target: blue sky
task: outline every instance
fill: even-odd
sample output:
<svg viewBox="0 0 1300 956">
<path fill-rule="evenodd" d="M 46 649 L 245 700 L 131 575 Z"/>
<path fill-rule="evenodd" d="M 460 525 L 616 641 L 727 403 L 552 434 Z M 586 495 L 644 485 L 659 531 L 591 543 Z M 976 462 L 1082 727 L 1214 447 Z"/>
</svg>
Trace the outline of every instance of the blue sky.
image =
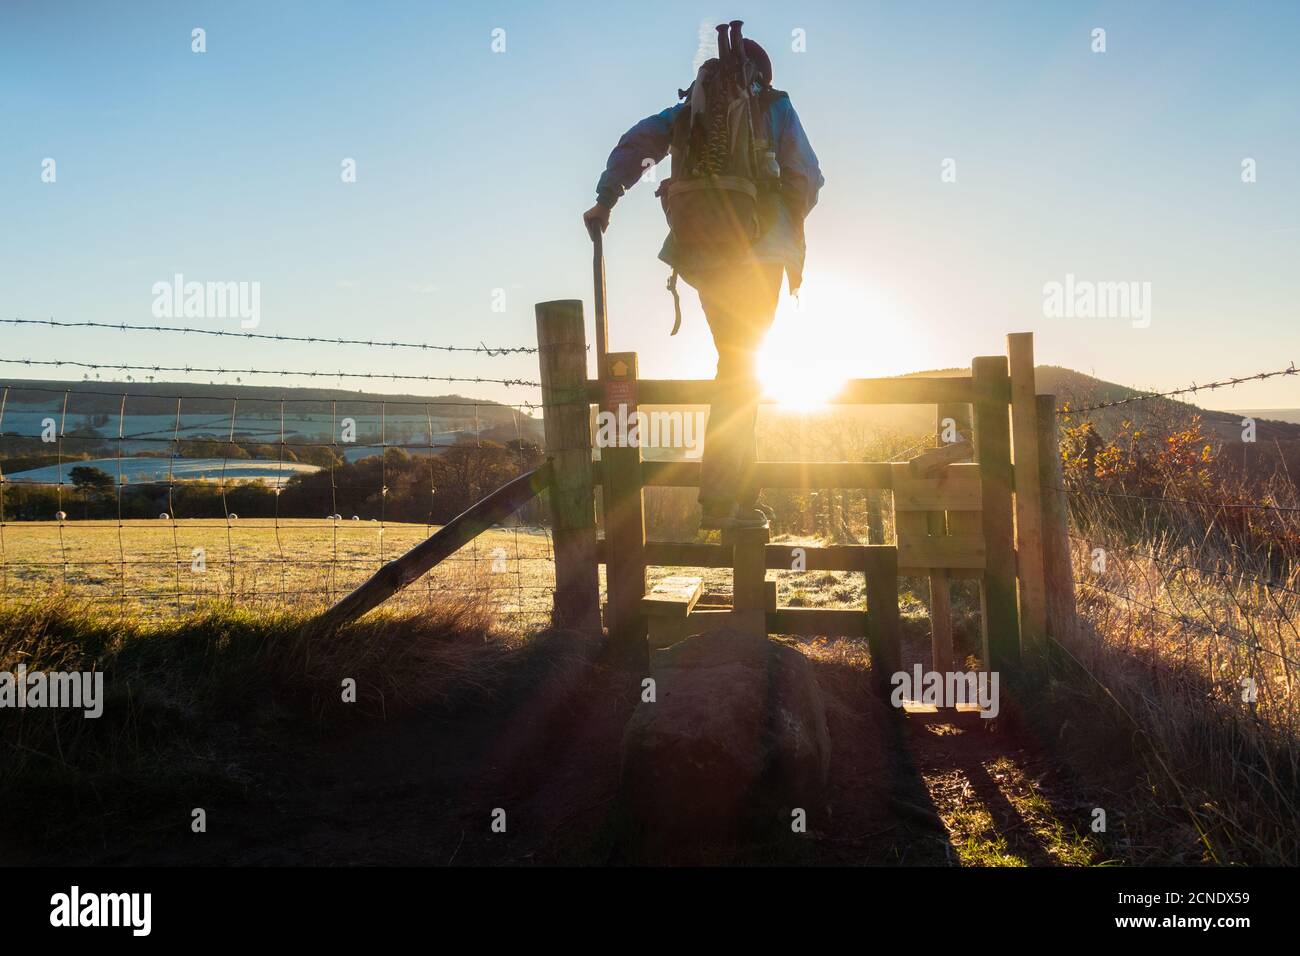
<svg viewBox="0 0 1300 956">
<path fill-rule="evenodd" d="M 1136 386 L 1168 388 L 1300 361 L 1300 123 L 1300 6 L 1289 3 L 658 3 L 9 3 L 0 8 L 0 317 L 150 323 L 154 283 L 180 273 L 190 280 L 260 282 L 262 332 L 499 345 L 534 343 L 533 302 L 562 297 L 590 301 L 590 247 L 579 221 L 609 149 L 631 122 L 671 104 L 690 77 L 700 26 L 739 16 L 769 52 L 820 157 L 828 185 L 808 223 L 808 270 L 801 310 L 783 302 L 766 367 L 771 375 L 822 379 L 964 365 L 975 355 L 1002 352 L 1007 331 L 1034 330 L 1040 359 Z M 531 357 L 497 359 L 0 326 L 1 357 L 536 378 Z M 651 188 L 639 185 L 617 207 L 607 240 L 612 348 L 639 351 L 643 376 L 708 377 L 713 349 L 692 291 L 682 334 L 670 340 L 671 306 L 656 253 L 666 230 Z M 1065 278 L 1151 283 L 1151 323 L 1043 316 L 1043 284 Z M 1282 378 L 1206 398 L 1217 407 L 1300 406 L 1300 380 Z M 487 398 L 535 399 L 533 390 L 459 387 Z M 0 365 L 0 377 L 80 376 Z M 340 182 L 343 159 L 357 160 L 357 183 Z M 206 30 L 207 53 L 191 52 L 192 28 Z M 57 182 L 40 182 L 44 158 L 57 160 Z M 375 381 L 377 391 L 446 391 Z M 1106 29 L 1106 53 L 1089 49 L 1095 27 Z M 943 159 L 956 160 L 957 182 L 940 181 Z M 1245 157 L 1257 162 L 1257 182 L 1240 181 Z M 305 380 L 244 377 L 248 384 L 306 384 Z M 505 29 L 506 52 L 491 51 L 492 29 Z M 208 318 L 189 323 L 237 329 L 237 320 Z M 805 31 L 806 53 L 790 49 L 794 29 Z"/>
</svg>

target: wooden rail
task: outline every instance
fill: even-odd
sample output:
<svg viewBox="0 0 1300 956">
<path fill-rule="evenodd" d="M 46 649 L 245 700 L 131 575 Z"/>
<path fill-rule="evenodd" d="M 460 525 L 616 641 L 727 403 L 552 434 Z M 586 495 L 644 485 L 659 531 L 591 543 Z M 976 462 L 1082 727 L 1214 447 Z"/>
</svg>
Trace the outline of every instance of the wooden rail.
<svg viewBox="0 0 1300 956">
<path fill-rule="evenodd" d="M 762 461 L 755 464 L 759 486 L 771 488 L 792 488 L 810 490 L 828 488 L 875 489 L 893 489 L 916 495 L 943 493 L 950 487 L 954 495 L 961 490 L 976 495 L 980 480 L 979 464 L 949 465 L 942 478 L 913 478 L 905 464 L 882 462 L 792 462 Z M 640 465 L 643 487 L 692 487 L 700 484 L 701 465 L 699 461 L 678 461 L 644 460 Z M 597 471 L 603 466 L 597 461 Z"/>
<path fill-rule="evenodd" d="M 636 446 L 601 449 L 601 461 L 570 459 L 574 483 L 601 487 L 605 537 L 578 552 L 557 547 L 557 564 L 605 563 L 609 589 L 604 619 L 614 640 L 635 642 L 645 640 L 645 620 L 639 615 L 648 566 L 731 568 L 736 577 L 732 613 L 755 614 L 764 570 L 849 571 L 866 575 L 867 609 L 838 611 L 780 608 L 765 611 L 769 630 L 866 636 L 884 662 L 897 652 L 897 577 L 920 576 L 929 582 L 934 667 L 942 671 L 954 666 L 949 587 L 953 579 L 970 578 L 979 583 L 984 665 L 994 668 L 1017 667 L 1023 647 L 1039 651 L 1043 637 L 1070 627 L 1074 606 L 1061 577 L 1068 561 L 1059 496 L 1043 490 L 1059 484 L 1054 410 L 1035 394 L 1032 334 L 1009 335 L 1007 355 L 974 358 L 969 374 L 850 380 L 830 402 L 849 404 L 934 404 L 942 445 L 913 462 L 758 462 L 754 477 L 758 486 L 807 490 L 837 488 L 892 491 L 897 544 L 880 543 L 882 522 L 877 515 L 867 546 L 798 548 L 784 544 L 746 544 L 743 555 L 731 545 L 647 541 L 645 535 L 643 491 L 648 488 L 699 486 L 702 464 L 689 460 L 645 460 Z M 547 419 L 580 394 L 609 412 L 620 408 L 629 415 L 648 406 L 709 406 L 715 390 L 713 382 L 639 379 L 635 353 L 599 355 L 596 378 L 577 375 L 575 359 L 561 385 L 542 376 Z M 589 567 L 582 577 L 585 600 L 591 604 L 598 589 Z M 539 343 L 544 356 L 552 350 L 539 308 Z M 584 500 L 578 509 L 586 521 L 593 507 Z M 576 431 L 563 451 L 578 445 Z"/>
<path fill-rule="evenodd" d="M 835 404 L 946 404 L 969 403 L 974 399 L 974 384 L 970 376 L 934 376 L 930 377 L 853 379 L 846 381 L 840 391 L 825 401 Z M 710 405 L 715 383 L 705 380 L 667 380 L 643 379 L 636 382 L 640 405 Z M 599 380 L 588 380 L 587 387 L 589 400 L 594 404 L 602 403 L 604 384 Z M 778 400 L 766 395 L 762 401 L 772 403 Z"/>
</svg>

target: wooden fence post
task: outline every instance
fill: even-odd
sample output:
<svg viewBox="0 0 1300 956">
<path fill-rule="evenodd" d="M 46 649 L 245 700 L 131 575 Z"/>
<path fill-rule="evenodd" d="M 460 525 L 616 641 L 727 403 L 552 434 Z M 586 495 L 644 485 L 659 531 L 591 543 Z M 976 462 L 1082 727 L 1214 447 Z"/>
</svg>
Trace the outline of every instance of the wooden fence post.
<svg viewBox="0 0 1300 956">
<path fill-rule="evenodd" d="M 1011 333 L 1007 336 L 1010 376 L 1016 528 L 1016 549 L 1022 635 L 1022 651 L 1041 657 L 1047 630 L 1047 613 L 1044 577 L 1043 514 L 1039 476 L 1040 464 L 1038 437 L 1033 342 L 1033 333 Z"/>
<path fill-rule="evenodd" d="M 988 669 L 1016 668 L 1020 654 L 1020 633 L 1016 583 L 1013 501 L 1013 475 L 1010 452 L 1008 359 L 1004 356 L 981 356 L 972 362 L 974 439 L 982 482 L 982 518 L 986 551 L 986 567 L 981 587 L 985 634 L 984 656 Z"/>
<path fill-rule="evenodd" d="M 586 347 L 581 300 L 556 300 L 535 305 L 546 449 L 554 471 L 550 496 L 556 569 L 553 625 L 600 632 L 599 586 L 589 405 L 587 394 Z"/>
<path fill-rule="evenodd" d="M 600 448 L 604 521 L 607 595 L 606 622 L 611 639 L 626 642 L 642 641 L 646 635 L 646 622 L 640 606 L 646 592 L 645 530 L 641 470 L 642 456 L 640 444 L 649 438 L 637 429 L 637 443 L 631 444 L 630 438 L 637 411 L 636 385 L 638 370 L 636 352 L 608 353 L 605 360 L 602 412 L 614 415 L 616 439 Z"/>
<path fill-rule="evenodd" d="M 891 676 L 901 668 L 901 625 L 898 597 L 898 548 L 889 546 L 871 547 L 872 553 L 866 563 L 867 635 L 873 670 L 881 687 L 887 687 Z"/>
<path fill-rule="evenodd" d="M 1067 643 L 1075 636 L 1076 620 L 1076 602 L 1069 541 L 1069 516 L 1068 499 L 1064 490 L 1058 431 L 1055 395 L 1036 395 L 1040 487 L 1042 492 L 1044 563 L 1048 634 L 1058 642 Z"/>
</svg>

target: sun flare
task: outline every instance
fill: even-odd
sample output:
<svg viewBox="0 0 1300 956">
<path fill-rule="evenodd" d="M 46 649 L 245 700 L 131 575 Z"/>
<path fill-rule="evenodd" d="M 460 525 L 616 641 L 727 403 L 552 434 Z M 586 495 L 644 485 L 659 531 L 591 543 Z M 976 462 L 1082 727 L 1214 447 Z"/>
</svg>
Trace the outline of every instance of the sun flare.
<svg viewBox="0 0 1300 956">
<path fill-rule="evenodd" d="M 776 321 L 758 357 L 758 372 L 765 394 L 784 407 L 808 409 L 822 406 L 835 396 L 849 378 L 882 376 L 914 370 L 920 357 L 918 343 L 909 336 L 900 334 L 902 322 L 894 306 L 878 287 L 863 279 L 848 280 L 809 273 L 798 300 L 786 295 L 778 308 Z"/>
</svg>

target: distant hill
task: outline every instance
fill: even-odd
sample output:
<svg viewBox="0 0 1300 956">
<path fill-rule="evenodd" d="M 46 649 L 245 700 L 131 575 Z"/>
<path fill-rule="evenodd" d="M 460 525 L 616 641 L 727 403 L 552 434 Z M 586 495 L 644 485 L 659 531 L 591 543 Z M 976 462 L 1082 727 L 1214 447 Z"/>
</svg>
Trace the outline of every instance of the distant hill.
<svg viewBox="0 0 1300 956">
<path fill-rule="evenodd" d="M 1104 435 L 1115 430 L 1123 419 L 1182 421 L 1199 414 L 1205 433 L 1224 441 L 1240 442 L 1242 415 L 1249 414 L 1257 420 L 1257 441 L 1261 443 L 1300 443 L 1300 409 L 1260 409 L 1255 412 L 1221 411 L 1202 408 L 1192 403 L 1163 398 L 1151 398 L 1128 405 L 1088 412 L 1086 416 Z M 1103 380 L 1065 367 L 1041 365 L 1035 371 L 1037 393 L 1055 395 L 1058 405 L 1087 406 L 1146 396 L 1151 392 Z M 859 406 L 845 412 L 855 419 L 874 426 L 907 434 L 924 434 L 935 429 L 935 406 Z M 969 374 L 969 369 L 952 368 L 915 372 L 901 377 L 948 377 Z M 796 413 L 768 406 L 763 415 L 778 418 Z"/>
<path fill-rule="evenodd" d="M 467 441 L 506 443 L 520 438 L 541 445 L 544 439 L 541 418 L 527 410 L 453 394 L 433 396 L 384 394 L 341 389 L 158 382 L 100 382 L 43 380 L 0 380 L 5 405 L 0 420 L 0 458 L 28 460 L 33 468 L 50 464 L 40 456 L 51 449 L 39 441 L 52 419 L 64 436 L 60 452 L 76 457 L 116 454 L 144 456 L 172 453 L 202 458 L 215 454 L 210 443 L 236 442 L 256 457 L 275 457 L 279 441 L 300 459 L 327 445 L 350 462 L 379 453 L 386 447 L 401 447 L 413 454 L 437 453 L 441 448 Z"/>
<path fill-rule="evenodd" d="M 0 379 L 0 389 L 7 389 L 7 404 L 12 412 L 25 408 L 53 409 L 61 404 L 64 391 L 74 395 L 68 413 L 78 416 L 118 416 L 122 408 L 122 393 L 130 394 L 126 410 L 128 418 L 144 416 L 174 416 L 178 396 L 186 416 L 231 416 L 232 399 L 239 404 L 239 414 L 275 415 L 281 401 L 286 402 L 286 414 L 295 417 L 345 415 L 370 418 L 379 416 L 382 410 L 395 417 L 420 418 L 428 414 L 444 426 L 449 423 L 478 429 L 487 438 L 487 431 L 505 430 L 512 438 L 517 424 L 523 437 L 540 440 L 541 419 L 527 410 L 455 394 L 434 395 L 388 394 L 344 389 L 164 382 L 92 382 L 88 381 Z M 537 399 L 533 393 L 520 390 L 520 401 Z"/>
<path fill-rule="evenodd" d="M 1186 402 L 1174 399 L 1154 398 L 1111 409 L 1097 410 L 1086 414 L 1104 431 L 1126 417 L 1155 416 L 1176 418 L 1199 415 L 1206 432 L 1223 440 L 1240 441 L 1241 419 L 1247 414 L 1256 419 L 1256 437 L 1258 442 L 1300 442 L 1300 409 L 1263 409 L 1252 412 L 1211 410 L 1194 405 L 1196 394 L 1190 394 Z M 1055 366 L 1039 366 L 1036 370 L 1037 392 L 1055 394 L 1059 405 L 1068 402 L 1073 406 L 1090 405 L 1139 397 L 1150 394 L 1146 391 L 1112 383 L 1066 368 Z M 1280 413 L 1290 412 L 1291 418 Z"/>
<path fill-rule="evenodd" d="M 1300 408 L 1261 408 L 1259 409 L 1238 409 L 1230 410 L 1230 414 L 1253 417 L 1259 420 L 1267 419 L 1271 421 L 1282 422 L 1300 425 Z"/>
</svg>

